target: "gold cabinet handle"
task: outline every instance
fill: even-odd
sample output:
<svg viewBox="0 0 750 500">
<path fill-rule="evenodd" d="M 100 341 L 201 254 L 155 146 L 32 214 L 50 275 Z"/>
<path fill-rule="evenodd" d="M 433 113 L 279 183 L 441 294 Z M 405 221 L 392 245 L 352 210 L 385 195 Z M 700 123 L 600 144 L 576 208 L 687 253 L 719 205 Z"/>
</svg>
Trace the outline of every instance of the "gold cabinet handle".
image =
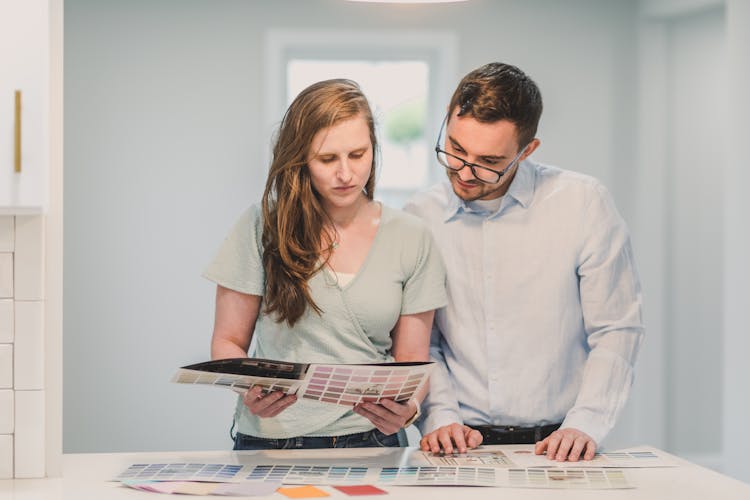
<svg viewBox="0 0 750 500">
<path fill-rule="evenodd" d="M 21 172 L 21 90 L 15 90 L 15 120 L 14 149 L 14 170 L 17 174 Z"/>
</svg>

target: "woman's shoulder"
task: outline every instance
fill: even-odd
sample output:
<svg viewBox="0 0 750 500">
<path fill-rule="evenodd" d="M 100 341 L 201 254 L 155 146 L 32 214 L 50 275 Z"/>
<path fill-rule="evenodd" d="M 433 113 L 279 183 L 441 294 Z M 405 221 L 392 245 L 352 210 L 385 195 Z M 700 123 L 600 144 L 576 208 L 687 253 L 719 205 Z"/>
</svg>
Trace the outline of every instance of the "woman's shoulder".
<svg viewBox="0 0 750 500">
<path fill-rule="evenodd" d="M 256 228 L 263 225 L 263 215 L 262 208 L 260 203 L 253 203 L 243 210 L 240 215 L 238 219 L 238 223 L 242 224 L 248 227 Z"/>
<path fill-rule="evenodd" d="M 261 206 L 257 203 L 249 206 L 243 210 L 235 220 L 227 238 L 233 238 L 239 241 L 260 241 L 263 229 L 262 212 Z"/>
</svg>

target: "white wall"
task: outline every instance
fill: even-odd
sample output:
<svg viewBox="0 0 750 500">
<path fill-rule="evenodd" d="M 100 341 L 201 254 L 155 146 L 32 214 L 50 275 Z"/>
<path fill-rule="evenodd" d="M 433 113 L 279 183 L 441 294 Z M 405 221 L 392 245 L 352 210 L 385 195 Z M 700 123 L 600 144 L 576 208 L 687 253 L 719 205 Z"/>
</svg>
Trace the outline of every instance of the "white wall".
<svg viewBox="0 0 750 500">
<path fill-rule="evenodd" d="M 750 458 L 747 451 L 750 446 L 750 437 L 746 430 L 750 417 L 750 397 L 747 384 L 747 355 L 750 349 L 747 321 L 750 299 L 747 289 L 750 278 L 750 231 L 746 218 L 750 211 L 750 202 L 747 195 L 747 188 L 750 184 L 750 171 L 747 167 L 747 157 L 744 146 L 750 133 L 750 70 L 750 3 L 745 0 L 728 0 L 726 9 L 728 86 L 727 99 L 728 110 L 727 135 L 723 144 L 726 148 L 726 166 L 724 180 L 725 195 L 724 282 L 725 305 L 724 310 L 723 411 L 722 432 L 724 471 L 746 482 L 750 482 Z"/>
<path fill-rule="evenodd" d="M 643 273 L 649 336 L 641 359 L 655 383 L 644 391 L 637 391 L 636 398 L 653 407 L 653 416 L 642 413 L 644 427 L 650 419 L 658 428 L 643 427 L 669 450 L 745 481 L 750 481 L 750 461 L 746 454 L 750 439 L 744 429 L 750 417 L 745 358 L 749 348 L 746 321 L 750 296 L 745 291 L 749 276 L 747 259 L 750 234 L 745 215 L 750 212 L 743 192 L 748 181 L 742 147 L 748 135 L 748 78 L 750 11 L 746 2 L 713 0 L 640 0 L 639 5 L 638 161 L 635 169 L 637 197 L 635 239 L 645 242 L 637 251 Z"/>
<path fill-rule="evenodd" d="M 668 391 L 667 396 L 667 446 L 678 453 L 721 453 L 721 443 L 715 434 L 705 431 L 721 420 L 722 394 L 716 388 L 722 384 L 723 308 L 723 188 L 725 153 L 722 143 L 726 134 L 724 97 L 726 88 L 725 33 L 723 8 L 718 8 L 678 17 L 667 23 L 667 51 L 670 68 L 668 79 L 667 117 L 668 121 L 665 201 L 667 226 L 664 242 L 669 259 L 665 261 L 666 278 L 669 285 L 665 311 L 668 349 L 666 358 Z"/>
<path fill-rule="evenodd" d="M 270 131 L 262 129 L 263 33 L 269 28 L 362 29 L 454 29 L 459 39 L 458 71 L 451 86 L 467 71 L 493 59 L 515 63 L 534 77 L 544 93 L 546 108 L 542 123 L 539 159 L 598 176 L 608 183 L 627 211 L 627 191 L 618 187 L 618 173 L 632 163 L 635 113 L 634 4 L 615 0 L 474 1 L 458 5 L 414 6 L 365 5 L 334 0 L 301 1 L 203 0 L 66 0 L 65 5 L 65 223 L 64 451 L 211 449 L 230 447 L 227 437 L 234 397 L 227 391 L 171 385 L 167 382 L 175 367 L 207 358 L 213 311 L 213 287 L 198 276 L 240 211 L 261 194 L 265 168 L 259 161 L 267 150 Z"/>
</svg>

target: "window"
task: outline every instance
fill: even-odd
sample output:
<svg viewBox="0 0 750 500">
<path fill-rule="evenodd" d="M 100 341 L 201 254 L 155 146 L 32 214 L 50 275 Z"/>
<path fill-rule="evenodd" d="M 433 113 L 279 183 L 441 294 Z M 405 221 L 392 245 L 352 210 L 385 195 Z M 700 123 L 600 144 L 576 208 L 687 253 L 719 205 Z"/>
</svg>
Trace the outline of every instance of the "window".
<svg viewBox="0 0 750 500">
<path fill-rule="evenodd" d="M 432 148 L 449 95 L 444 82 L 452 83 L 452 78 L 446 75 L 453 59 L 455 41 L 452 35 L 431 33 L 403 35 L 378 33 L 327 32 L 271 32 L 267 39 L 267 53 L 269 72 L 267 121 L 269 133 L 274 129 L 287 106 L 302 89 L 314 82 L 330 78 L 349 78 L 359 83 L 370 102 L 375 117 L 381 154 L 375 197 L 390 206 L 399 208 L 415 192 L 442 178 L 442 169 L 437 168 Z"/>
</svg>

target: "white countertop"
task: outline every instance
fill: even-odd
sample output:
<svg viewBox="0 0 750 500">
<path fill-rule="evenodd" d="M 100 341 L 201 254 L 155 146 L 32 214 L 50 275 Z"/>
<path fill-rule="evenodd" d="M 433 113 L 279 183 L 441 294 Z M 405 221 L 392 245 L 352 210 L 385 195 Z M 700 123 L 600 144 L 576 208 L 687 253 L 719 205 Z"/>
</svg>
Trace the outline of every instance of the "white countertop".
<svg viewBox="0 0 750 500">
<path fill-rule="evenodd" d="M 0 500 L 142 500 L 167 498 L 155 493 L 148 493 L 127 488 L 111 480 L 133 463 L 184 462 L 242 464 L 324 463 L 332 465 L 365 465 L 376 467 L 413 464 L 414 448 L 364 448 L 358 449 L 310 450 L 287 450 L 256 452 L 233 452 L 229 451 L 80 454 L 64 455 L 62 478 L 0 480 Z M 639 499 L 660 500 L 668 498 L 693 499 L 750 500 L 750 485 L 698 466 L 650 447 L 638 447 L 673 458 L 679 467 L 644 469 L 628 469 L 628 475 L 635 488 L 624 490 L 571 490 L 471 487 L 448 487 L 380 486 L 390 492 L 390 500 L 396 500 L 428 497 L 432 500 L 453 500 L 464 497 L 480 500 L 504 498 L 523 499 Z M 329 486 L 317 486 L 335 497 L 348 497 Z M 484 448 L 508 450 L 529 447 L 525 446 L 493 446 Z M 275 492 L 272 497 L 280 500 L 287 498 Z M 225 498 L 254 498 L 250 497 L 220 497 Z"/>
</svg>

